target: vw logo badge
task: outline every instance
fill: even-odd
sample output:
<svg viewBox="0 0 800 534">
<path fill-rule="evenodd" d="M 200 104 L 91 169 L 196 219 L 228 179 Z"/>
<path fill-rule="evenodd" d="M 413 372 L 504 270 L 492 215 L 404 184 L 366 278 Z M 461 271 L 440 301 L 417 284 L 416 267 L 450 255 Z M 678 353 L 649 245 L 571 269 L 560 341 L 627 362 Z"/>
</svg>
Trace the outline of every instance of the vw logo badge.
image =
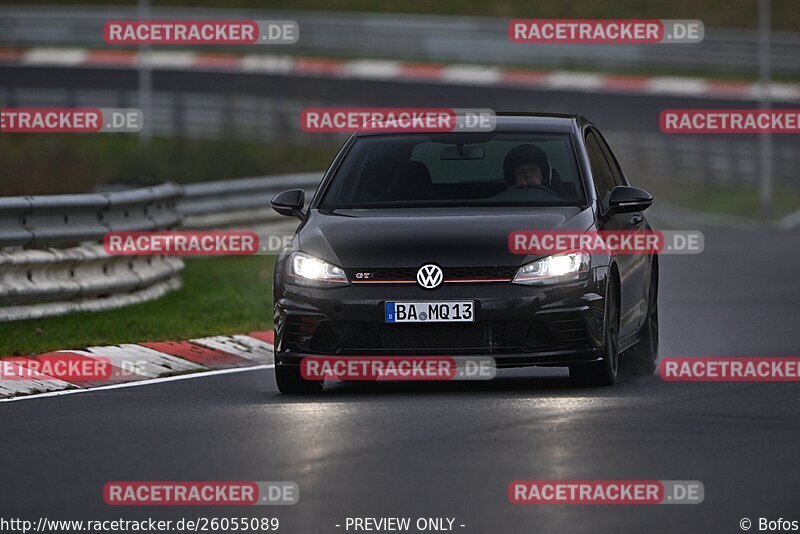
<svg viewBox="0 0 800 534">
<path fill-rule="evenodd" d="M 416 276 L 417 282 L 422 288 L 433 289 L 439 286 L 443 280 L 443 274 L 442 270 L 439 266 L 432 264 L 428 264 L 421 267 L 418 271 Z"/>
</svg>

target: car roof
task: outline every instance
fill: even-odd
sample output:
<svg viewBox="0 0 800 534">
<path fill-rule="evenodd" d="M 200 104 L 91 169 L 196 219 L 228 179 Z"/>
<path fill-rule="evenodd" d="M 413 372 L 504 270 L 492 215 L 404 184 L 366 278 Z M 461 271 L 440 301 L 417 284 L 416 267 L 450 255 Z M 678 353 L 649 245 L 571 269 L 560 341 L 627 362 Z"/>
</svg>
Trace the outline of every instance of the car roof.
<svg viewBox="0 0 800 534">
<path fill-rule="evenodd" d="M 516 113 L 496 112 L 496 130 L 521 130 L 571 132 L 576 123 L 580 123 L 587 122 L 585 118 L 579 115 L 560 114 L 552 113 Z"/>
<path fill-rule="evenodd" d="M 495 131 L 514 131 L 560 133 L 568 133 L 572 132 L 576 124 L 581 125 L 589 122 L 585 117 L 576 114 L 540 113 L 495 112 L 496 122 Z M 413 133 L 400 130 L 396 131 L 371 131 L 359 130 L 354 134 L 358 137 L 376 135 L 413 135 Z"/>
</svg>

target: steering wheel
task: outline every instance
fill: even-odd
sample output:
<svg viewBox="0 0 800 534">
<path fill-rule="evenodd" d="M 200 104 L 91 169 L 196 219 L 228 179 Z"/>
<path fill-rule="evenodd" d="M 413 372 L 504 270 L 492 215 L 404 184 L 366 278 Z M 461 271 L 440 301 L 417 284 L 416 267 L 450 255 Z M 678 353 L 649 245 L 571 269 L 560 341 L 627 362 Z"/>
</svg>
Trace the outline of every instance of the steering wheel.
<svg viewBox="0 0 800 534">
<path fill-rule="evenodd" d="M 491 198 L 499 199 L 517 200 L 526 199 L 532 201 L 554 201 L 561 198 L 553 189 L 541 184 L 530 184 L 526 187 L 512 186 L 496 194 Z"/>
<path fill-rule="evenodd" d="M 543 190 L 555 194 L 555 191 L 549 187 L 542 184 L 535 183 L 531 183 L 525 186 L 517 185 L 512 186 L 508 189 L 525 189 L 534 188 Z"/>
</svg>

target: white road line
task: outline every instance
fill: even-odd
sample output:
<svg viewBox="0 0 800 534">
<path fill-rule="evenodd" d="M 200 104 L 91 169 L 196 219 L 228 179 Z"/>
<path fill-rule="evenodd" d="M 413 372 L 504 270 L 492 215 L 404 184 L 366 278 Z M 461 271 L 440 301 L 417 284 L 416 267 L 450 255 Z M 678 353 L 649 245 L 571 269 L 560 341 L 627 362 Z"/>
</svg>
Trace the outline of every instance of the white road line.
<svg viewBox="0 0 800 534">
<path fill-rule="evenodd" d="M 709 80 L 700 78 L 669 76 L 651 77 L 646 83 L 646 87 L 645 92 L 656 94 L 664 94 L 694 96 L 709 96 L 714 93 L 708 91 Z"/>
<path fill-rule="evenodd" d="M 368 60 L 354 60 L 346 62 L 344 66 L 343 72 L 347 75 L 359 78 L 378 79 L 394 79 L 400 76 L 401 72 L 401 64 L 399 61 L 383 60 Z"/>
<path fill-rule="evenodd" d="M 440 80 L 450 82 L 474 84 L 475 85 L 494 85 L 501 81 L 502 77 L 502 73 L 500 69 L 481 65 L 454 65 L 446 67 L 442 70 Z"/>
<path fill-rule="evenodd" d="M 277 56 L 254 54 L 250 54 L 243 56 L 240 65 L 240 70 L 247 72 L 260 72 L 285 74 L 293 72 L 296 64 L 295 58 L 287 56 Z"/>
<path fill-rule="evenodd" d="M 190 69 L 194 67 L 196 54 L 193 52 L 177 52 L 158 51 L 140 56 L 142 63 L 146 64 L 155 69 L 167 69 L 171 68 L 184 69 Z"/>
<path fill-rule="evenodd" d="M 70 48 L 66 49 L 44 48 L 32 48 L 22 53 L 22 63 L 32 65 L 80 65 L 85 63 L 89 54 L 89 50 L 82 48 Z"/>
<path fill-rule="evenodd" d="M 142 380 L 142 381 L 124 383 L 85 389 L 78 389 L 54 391 L 38 394 L 0 399 L 0 403 L 7 402 L 13 402 L 46 397 L 50 397 L 74 394 L 141 386 L 161 383 L 182 380 L 232 373 L 269 369 L 275 366 L 271 364 L 269 365 L 258 365 L 250 367 L 217 370 L 194 373 L 193 374 Z"/>
<path fill-rule="evenodd" d="M 554 71 L 542 79 L 544 86 L 552 88 L 560 88 L 583 91 L 593 91 L 602 88 L 606 82 L 606 77 L 598 74 L 577 72 L 561 71 Z"/>
</svg>

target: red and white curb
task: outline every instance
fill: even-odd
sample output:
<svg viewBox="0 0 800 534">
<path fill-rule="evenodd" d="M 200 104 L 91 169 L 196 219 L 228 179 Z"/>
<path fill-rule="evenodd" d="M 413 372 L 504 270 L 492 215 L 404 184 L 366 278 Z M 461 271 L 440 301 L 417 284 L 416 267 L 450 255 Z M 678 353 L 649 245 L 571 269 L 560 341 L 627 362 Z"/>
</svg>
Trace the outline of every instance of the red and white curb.
<svg viewBox="0 0 800 534">
<path fill-rule="evenodd" d="M 400 61 L 368 59 L 345 60 L 339 59 L 261 54 L 245 54 L 172 51 L 154 51 L 141 59 L 154 69 L 286 75 L 406 82 L 425 82 L 458 85 L 559 89 L 590 92 L 628 93 L 654 95 L 694 97 L 707 97 L 748 100 L 758 98 L 760 90 L 759 84 L 743 81 L 713 80 L 699 77 L 615 75 L 573 71 L 513 69 L 478 65 L 422 64 Z M 12 49 L 0 49 L 0 64 L 24 66 L 43 66 L 109 68 L 135 68 L 140 60 L 138 52 L 119 50 L 96 50 L 81 48 L 46 48 Z M 800 101 L 800 83 L 772 83 L 770 89 L 773 99 L 780 101 Z"/>
<path fill-rule="evenodd" d="M 192 376 L 186 373 L 230 372 L 247 369 L 271 367 L 274 363 L 273 331 L 259 331 L 245 335 L 217 336 L 180 341 L 149 342 L 92 347 L 79 350 L 63 350 L 30 357 L 31 361 L 46 356 L 51 363 L 61 357 L 73 361 L 77 358 L 102 361 L 111 365 L 116 372 L 113 379 L 65 380 L 39 374 L 35 378 L 13 379 L 0 379 L 0 402 L 50 394 L 56 394 L 83 390 L 116 388 L 151 381 L 188 378 Z M 16 362 L 22 363 L 16 356 L 12 363 L 5 363 L 20 371 L 15 375 L 24 376 L 24 372 Z"/>
</svg>

